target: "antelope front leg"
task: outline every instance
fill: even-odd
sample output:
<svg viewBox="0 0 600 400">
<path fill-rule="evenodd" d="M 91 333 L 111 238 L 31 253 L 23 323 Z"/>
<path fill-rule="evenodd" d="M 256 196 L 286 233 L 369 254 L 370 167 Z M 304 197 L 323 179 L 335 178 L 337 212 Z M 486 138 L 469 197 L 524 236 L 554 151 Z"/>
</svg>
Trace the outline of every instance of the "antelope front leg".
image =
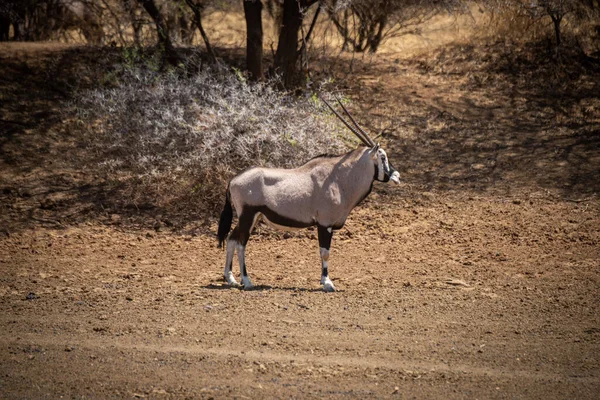
<svg viewBox="0 0 600 400">
<path fill-rule="evenodd" d="M 319 226 L 318 229 L 318 234 L 320 250 L 320 254 L 322 265 L 321 283 L 325 292 L 335 292 L 335 287 L 330 279 L 328 275 L 328 263 L 331 243 L 333 232 L 332 228 L 330 227 L 327 228 Z"/>
</svg>

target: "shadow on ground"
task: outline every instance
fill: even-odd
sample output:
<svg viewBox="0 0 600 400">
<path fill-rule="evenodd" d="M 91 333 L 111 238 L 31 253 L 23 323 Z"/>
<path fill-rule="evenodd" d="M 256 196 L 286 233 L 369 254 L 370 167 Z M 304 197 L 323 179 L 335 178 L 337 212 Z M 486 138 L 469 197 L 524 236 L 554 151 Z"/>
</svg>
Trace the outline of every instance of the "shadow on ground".
<svg viewBox="0 0 600 400">
<path fill-rule="evenodd" d="M 544 60 L 545 53 L 541 50 L 495 47 L 479 48 L 458 46 L 407 61 L 384 59 L 370 64 L 355 61 L 353 77 L 338 81 L 353 100 L 351 108 L 370 130 L 381 135 L 389 150 L 391 160 L 407 184 L 406 197 L 425 191 L 472 193 L 513 196 L 542 192 L 559 200 L 577 200 L 593 198 L 600 189 L 600 86 L 598 65 L 580 61 L 577 54 L 565 54 L 560 62 Z M 67 127 L 75 112 L 72 101 L 78 92 L 110 83 L 110 72 L 116 62 L 124 62 L 122 49 L 88 48 L 32 44 L 0 48 L 0 88 L 2 92 L 0 123 L 0 206 L 5 233 L 42 223 L 57 227 L 93 220 L 116 225 L 122 224 L 159 229 L 180 229 L 191 223 L 208 225 L 215 217 L 190 205 L 173 204 L 158 208 L 152 201 L 133 202 L 123 198 L 123 180 L 118 182 L 103 174 L 85 142 Z M 234 65 L 242 60 L 236 52 L 222 50 Z M 333 73 L 341 76 L 345 67 L 341 65 Z M 376 190 L 386 194 L 387 189 L 379 185 Z M 532 60 L 529 54 L 538 54 L 538 60 Z"/>
<path fill-rule="evenodd" d="M 523 192 L 546 192 L 561 199 L 579 199 L 594 196 L 600 190 L 600 183 L 596 178 L 600 170 L 600 96 L 599 65 L 575 52 L 565 51 L 559 63 L 542 44 L 532 44 L 527 48 L 492 46 L 481 49 L 470 46 L 456 46 L 413 60 L 371 65 L 359 79 L 347 81 L 356 112 L 372 132 L 381 133 L 388 143 L 394 165 L 402 171 L 405 181 L 422 191 L 471 191 L 513 195 Z"/>
</svg>

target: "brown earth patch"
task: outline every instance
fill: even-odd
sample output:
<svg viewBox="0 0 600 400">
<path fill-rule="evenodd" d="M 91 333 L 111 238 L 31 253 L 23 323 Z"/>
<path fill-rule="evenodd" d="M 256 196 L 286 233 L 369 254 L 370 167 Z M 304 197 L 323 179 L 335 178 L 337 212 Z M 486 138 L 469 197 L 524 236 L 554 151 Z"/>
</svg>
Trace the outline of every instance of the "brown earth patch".
<svg viewBox="0 0 600 400">
<path fill-rule="evenodd" d="M 597 75 L 586 73 L 573 77 L 572 86 L 557 86 L 556 99 L 522 79 L 510 82 L 495 73 L 493 86 L 481 81 L 487 69 L 456 61 L 441 67 L 439 54 L 405 61 L 381 60 L 344 83 L 355 100 L 353 107 L 368 127 L 380 132 L 395 166 L 401 171 L 405 184 L 399 188 L 380 185 L 334 237 L 330 271 L 338 292 L 329 295 L 320 291 L 318 248 L 314 230 L 290 235 L 274 234 L 261 227 L 248 244 L 248 270 L 259 290 L 247 292 L 226 288 L 221 281 L 224 253 L 214 245 L 215 220 L 166 215 L 164 209 L 131 210 L 119 205 L 110 194 L 110 185 L 80 162 L 85 150 L 63 125 L 61 112 L 73 88 L 45 84 L 44 73 L 51 71 L 60 83 L 65 69 L 86 65 L 67 62 L 92 55 L 85 49 L 58 49 L 37 45 L 21 54 L 2 48 L 2 120 L 0 270 L 0 391 L 7 397 L 187 398 L 274 397 L 595 398 L 600 387 L 600 322 L 597 305 L 600 294 L 600 206 L 597 195 L 599 109 Z"/>
</svg>

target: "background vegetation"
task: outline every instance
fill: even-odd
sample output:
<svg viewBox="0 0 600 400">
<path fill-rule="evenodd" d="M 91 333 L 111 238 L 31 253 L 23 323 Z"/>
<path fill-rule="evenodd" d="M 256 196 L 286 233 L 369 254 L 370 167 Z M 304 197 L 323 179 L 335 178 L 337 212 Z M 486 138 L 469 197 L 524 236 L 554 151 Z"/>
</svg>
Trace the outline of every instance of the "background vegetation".
<svg viewBox="0 0 600 400">
<path fill-rule="evenodd" d="M 552 36 L 557 49 L 563 44 L 565 34 L 572 40 L 567 46 L 584 46 L 588 52 L 598 51 L 597 37 L 600 30 L 600 6 L 597 0 L 475 0 L 281 0 L 214 1 L 208 0 L 4 0 L 0 6 L 0 40 L 33 41 L 46 40 L 83 41 L 93 45 L 130 46 L 143 46 L 157 43 L 165 54 L 165 59 L 175 65 L 182 60 L 175 47 L 203 44 L 210 62 L 217 62 L 218 55 L 212 47 L 210 38 L 229 28 L 226 24 L 211 24 L 209 29 L 204 29 L 204 20 L 213 15 L 231 15 L 239 19 L 244 18 L 246 26 L 246 49 L 248 73 L 256 79 L 264 78 L 263 58 L 268 55 L 268 75 L 280 77 L 287 88 L 306 81 L 302 74 L 311 50 L 327 37 L 342 51 L 376 53 L 383 42 L 399 36 L 420 34 L 425 23 L 440 15 L 468 15 L 474 18 L 473 13 L 485 13 L 498 34 L 522 38 L 526 34 Z M 274 37 L 270 43 L 265 42 L 264 24 L 270 25 Z M 271 47 L 271 54 L 262 55 L 266 44 Z M 314 40 L 316 30 L 319 36 Z"/>
<path fill-rule="evenodd" d="M 437 170 L 437 180 L 447 172 L 448 188 L 475 180 L 483 184 L 496 171 L 494 162 L 479 163 L 472 159 L 496 152 L 487 148 L 497 140 L 482 131 L 510 136 L 500 128 L 523 130 L 508 120 L 483 118 L 471 127 L 444 106 L 422 103 L 406 109 L 417 100 L 394 80 L 394 71 L 418 70 L 426 80 L 457 80 L 445 89 L 448 96 L 458 87 L 474 93 L 487 90 L 480 98 L 498 107 L 519 107 L 527 112 L 527 129 L 587 129 L 585 135 L 595 135 L 593 125 L 586 124 L 586 116 L 595 115 L 594 78 L 598 73 L 600 41 L 599 8 L 598 0 L 482 0 L 468 3 L 461 0 L 293 0 L 275 1 L 137 0 L 7 0 L 0 4 L 0 40 L 11 42 L 54 41 L 89 45 L 48 59 L 38 77 L 20 63 L 5 60 L 4 70 L 14 76 L 14 89 L 4 90 L 3 98 L 20 99 L 31 121 L 24 124 L 11 116 L 23 111 L 7 107 L 1 121 L 7 136 L 31 126 L 48 124 L 35 108 L 54 108 L 60 103 L 60 129 L 76 137 L 79 155 L 71 155 L 95 174 L 102 211 L 107 209 L 166 210 L 187 214 L 201 208 L 203 215 L 214 215 L 220 206 L 227 180 L 250 165 L 295 166 L 320 153 L 338 153 L 346 148 L 344 131 L 320 106 L 315 94 L 332 91 L 346 97 L 368 128 L 383 141 L 394 140 L 394 148 L 413 161 L 422 159 L 424 166 L 409 173 L 430 181 L 435 156 L 445 155 L 445 164 L 463 172 Z M 468 39 L 451 44 L 446 40 L 435 51 L 411 59 L 402 46 L 411 40 L 438 40 L 443 34 L 431 35 L 436 29 L 441 32 L 470 30 Z M 379 76 L 388 76 L 402 99 L 382 99 Z M 463 148 L 477 138 L 477 145 L 457 155 L 455 147 L 441 150 L 432 145 L 442 137 Z M 39 99 L 47 99 L 46 105 L 34 104 L 28 91 L 16 83 L 29 82 Z M 423 147 L 407 143 L 418 135 Z M 504 97 L 512 99 L 510 105 L 499 105 Z M 569 121 L 556 123 L 557 114 Z M 382 103 L 392 112 L 381 113 Z"/>
<path fill-rule="evenodd" d="M 191 74 L 183 74 L 179 71 L 159 72 L 157 68 L 147 68 L 152 61 L 142 58 L 121 66 L 111 74 L 111 88 L 102 87 L 83 92 L 76 101 L 79 113 L 71 130 L 78 131 L 81 121 L 86 121 L 84 136 L 95 153 L 99 155 L 97 161 L 107 175 L 120 178 L 127 190 L 126 196 L 137 206 L 159 200 L 164 204 L 192 199 L 195 207 L 209 209 L 222 204 L 226 182 L 240 171 L 256 165 L 292 168 L 300 162 L 325 153 L 341 153 L 344 149 L 343 134 L 331 118 L 320 109 L 316 97 L 296 98 L 274 89 L 270 82 L 250 84 L 240 72 L 232 73 L 207 69 Z"/>
</svg>

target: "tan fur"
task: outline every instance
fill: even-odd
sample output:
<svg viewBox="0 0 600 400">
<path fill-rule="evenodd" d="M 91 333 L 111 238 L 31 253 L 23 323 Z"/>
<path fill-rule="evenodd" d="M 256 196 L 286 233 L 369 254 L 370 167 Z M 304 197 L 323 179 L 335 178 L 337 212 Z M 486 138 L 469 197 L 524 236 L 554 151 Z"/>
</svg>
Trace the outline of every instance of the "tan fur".
<svg viewBox="0 0 600 400">
<path fill-rule="evenodd" d="M 279 215 L 308 225 L 317 224 L 327 227 L 341 227 L 353 208 L 368 192 L 372 184 L 375 165 L 369 148 L 362 147 L 344 155 L 329 158 L 321 157 L 314 159 L 295 169 L 283 169 L 253 168 L 234 178 L 230 184 L 231 202 L 239 216 L 245 206 L 265 206 Z"/>
</svg>

